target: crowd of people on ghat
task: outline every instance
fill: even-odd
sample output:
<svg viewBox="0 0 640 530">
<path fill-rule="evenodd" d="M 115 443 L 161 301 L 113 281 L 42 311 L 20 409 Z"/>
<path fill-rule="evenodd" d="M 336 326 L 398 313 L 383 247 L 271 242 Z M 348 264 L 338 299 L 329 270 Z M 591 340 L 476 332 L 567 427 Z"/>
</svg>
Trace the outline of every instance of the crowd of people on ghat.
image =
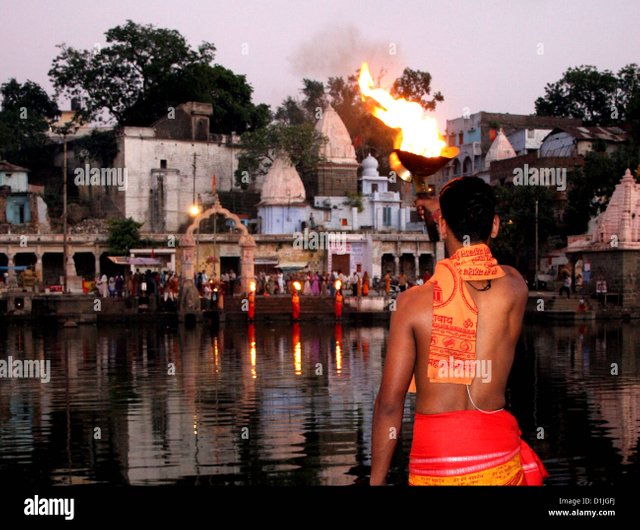
<svg viewBox="0 0 640 530">
<path fill-rule="evenodd" d="M 336 296 L 336 281 L 340 279 L 342 295 L 367 296 L 371 294 L 393 296 L 415 285 L 422 285 L 432 276 L 428 271 L 416 279 L 410 278 L 403 272 L 398 275 L 392 274 L 390 270 L 385 271 L 381 278 L 371 277 L 367 271 L 362 272 L 356 271 L 349 275 L 340 270 L 336 270 L 330 273 L 314 271 L 283 272 L 279 271 L 269 273 L 261 272 L 255 275 L 256 294 L 264 296 L 279 295 L 291 295 L 295 289 L 294 284 L 298 282 L 300 296 Z M 94 294 L 102 298 L 131 298 L 152 296 L 164 302 L 177 302 L 181 285 L 179 275 L 172 270 L 157 271 L 136 269 L 133 273 L 116 274 L 112 275 L 98 274 L 93 282 L 85 281 L 85 292 Z M 214 272 L 210 277 L 204 269 L 194 274 L 194 284 L 203 298 L 210 299 L 217 292 L 229 298 L 242 293 L 241 277 L 232 268 L 217 276 Z M 18 284 L 23 287 L 32 287 L 31 276 L 36 277 L 30 268 L 18 276 Z"/>
<path fill-rule="evenodd" d="M 414 285 L 420 285 L 427 281 L 431 276 L 429 272 L 411 282 L 406 274 L 393 275 L 388 270 L 382 278 L 372 278 L 367 271 L 362 272 L 356 271 L 349 275 L 345 274 L 341 269 L 330 272 L 304 271 L 294 272 L 258 273 L 256 277 L 256 294 L 267 296 L 293 293 L 295 281 L 300 285 L 299 294 L 305 296 L 334 296 L 336 281 L 340 279 L 343 294 L 355 296 L 368 296 L 369 294 L 390 295 L 401 292 Z"/>
<path fill-rule="evenodd" d="M 367 270 L 363 273 L 356 271 L 349 275 L 340 270 L 336 270 L 330 273 L 314 271 L 285 272 L 279 271 L 270 273 L 260 272 L 255 276 L 256 294 L 265 296 L 276 295 L 289 295 L 293 293 L 295 281 L 300 285 L 299 294 L 303 296 L 334 296 L 336 291 L 336 281 L 340 279 L 342 294 L 356 296 L 368 296 L 369 294 L 392 295 L 402 292 L 414 285 L 421 285 L 431 277 L 429 271 L 416 279 L 410 278 L 403 272 L 395 276 L 388 269 L 381 278 L 371 277 Z M 177 301 L 180 287 L 180 277 L 173 271 L 156 271 L 136 269 L 134 273 L 127 272 L 113 275 L 98 274 L 93 282 L 85 282 L 85 292 L 92 292 L 101 298 L 128 298 L 144 296 L 154 296 L 165 301 Z M 242 289 L 240 275 L 230 268 L 219 276 L 214 273 L 211 277 L 204 270 L 197 272 L 194 276 L 195 285 L 202 297 L 210 298 L 214 292 L 219 292 L 225 296 L 232 297 L 241 293 Z M 32 272 L 29 268 L 19 276 L 19 286 L 31 286 L 30 280 Z"/>
</svg>

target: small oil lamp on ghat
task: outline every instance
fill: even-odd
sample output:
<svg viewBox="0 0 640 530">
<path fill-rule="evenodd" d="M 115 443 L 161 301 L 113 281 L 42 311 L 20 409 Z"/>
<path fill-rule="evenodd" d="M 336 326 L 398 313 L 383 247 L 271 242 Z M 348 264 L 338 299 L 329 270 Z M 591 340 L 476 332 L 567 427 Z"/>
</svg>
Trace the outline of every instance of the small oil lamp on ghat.
<svg viewBox="0 0 640 530">
<path fill-rule="evenodd" d="M 370 112 L 388 126 L 397 130 L 394 140 L 394 149 L 389 158 L 390 167 L 398 177 L 407 182 L 412 182 L 417 196 L 421 199 L 434 198 L 434 188 L 428 184 L 428 178 L 434 174 L 452 160 L 460 151 L 455 147 L 449 147 L 439 134 L 436 119 L 428 115 L 419 103 L 409 101 L 403 98 L 395 98 L 384 89 L 375 88 L 367 63 L 363 63 L 358 81 L 363 100 L 367 101 Z M 439 237 L 431 212 L 426 212 L 425 221 L 431 241 L 438 241 Z"/>
</svg>

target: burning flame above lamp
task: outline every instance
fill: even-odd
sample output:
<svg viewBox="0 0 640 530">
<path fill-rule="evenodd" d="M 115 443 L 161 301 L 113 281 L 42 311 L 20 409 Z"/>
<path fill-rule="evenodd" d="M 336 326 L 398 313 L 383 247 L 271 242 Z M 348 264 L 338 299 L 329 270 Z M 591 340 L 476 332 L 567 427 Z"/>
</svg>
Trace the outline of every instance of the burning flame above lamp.
<svg viewBox="0 0 640 530">
<path fill-rule="evenodd" d="M 438 131 L 437 121 L 427 113 L 419 103 L 409 101 L 403 98 L 395 98 L 386 90 L 375 87 L 367 62 L 362 64 L 358 81 L 363 101 L 367 101 L 369 110 L 373 116 L 379 119 L 386 125 L 397 130 L 394 140 L 394 149 L 389 158 L 390 167 L 402 180 L 413 183 L 416 194 L 423 199 L 433 195 L 433 189 L 427 184 L 427 178 L 435 173 L 453 159 L 460 152 L 457 147 L 448 147 Z"/>
</svg>

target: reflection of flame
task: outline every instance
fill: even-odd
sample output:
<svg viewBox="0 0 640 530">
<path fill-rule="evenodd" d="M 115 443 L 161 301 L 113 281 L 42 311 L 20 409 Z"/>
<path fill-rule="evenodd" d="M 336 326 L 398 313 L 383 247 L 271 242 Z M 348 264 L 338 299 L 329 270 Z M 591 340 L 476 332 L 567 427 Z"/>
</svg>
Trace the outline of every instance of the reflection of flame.
<svg viewBox="0 0 640 530">
<path fill-rule="evenodd" d="M 368 65 L 365 61 L 362 65 L 358 82 L 363 98 L 368 97 L 372 103 L 370 112 L 388 126 L 399 131 L 394 140 L 394 148 L 409 152 L 426 157 L 438 157 L 446 144 L 438 132 L 437 122 L 434 117 L 427 116 L 425 110 L 419 103 L 409 101 L 403 98 L 394 98 L 390 93 L 383 89 L 374 87 L 374 83 L 369 70 Z"/>
<path fill-rule="evenodd" d="M 342 341 L 342 328 L 341 324 L 337 323 L 335 327 L 335 346 L 336 368 L 336 373 L 341 375 L 342 365 L 342 349 L 341 345 Z"/>
<path fill-rule="evenodd" d="M 256 343 L 257 342 L 253 341 L 250 344 L 250 350 L 251 372 L 252 378 L 256 378 L 257 377 L 256 366 Z"/>
<path fill-rule="evenodd" d="M 251 375 L 254 380 L 257 376 L 257 372 L 256 367 L 257 357 L 255 335 L 255 328 L 253 324 L 248 325 L 248 334 L 250 347 L 249 348 L 251 368 Z"/>
<path fill-rule="evenodd" d="M 214 356 L 215 372 L 218 373 L 219 371 L 219 353 L 218 338 L 214 336 L 214 343 L 213 347 L 214 351 Z"/>
<path fill-rule="evenodd" d="M 302 375 L 302 351 L 300 339 L 300 327 L 298 323 L 294 323 L 292 327 L 292 334 L 294 357 L 294 369 L 296 375 Z"/>
<path fill-rule="evenodd" d="M 301 287 L 301 286 L 300 282 L 296 281 L 294 281 L 293 284 L 294 288 L 298 291 L 300 291 Z"/>
<path fill-rule="evenodd" d="M 341 288 L 342 284 L 341 280 L 336 280 L 334 286 L 336 291 L 339 291 Z"/>
</svg>

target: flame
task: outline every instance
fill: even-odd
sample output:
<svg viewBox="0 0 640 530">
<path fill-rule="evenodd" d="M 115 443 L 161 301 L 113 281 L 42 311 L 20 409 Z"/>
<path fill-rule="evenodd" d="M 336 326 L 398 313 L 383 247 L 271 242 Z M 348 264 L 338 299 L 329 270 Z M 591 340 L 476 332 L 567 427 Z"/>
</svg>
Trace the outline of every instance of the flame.
<svg viewBox="0 0 640 530">
<path fill-rule="evenodd" d="M 440 156 L 442 150 L 446 147 L 446 143 L 438 132 L 438 127 L 436 119 L 428 115 L 419 103 L 409 101 L 403 98 L 395 98 L 387 91 L 381 88 L 375 88 L 368 65 L 365 61 L 361 67 L 358 81 L 363 100 L 368 97 L 371 102 L 370 112 L 388 126 L 398 130 L 394 142 L 394 148 L 431 158 Z"/>
<path fill-rule="evenodd" d="M 302 287 L 300 283 L 301 282 L 295 281 L 294 280 L 293 285 L 296 291 L 300 291 Z"/>
</svg>

